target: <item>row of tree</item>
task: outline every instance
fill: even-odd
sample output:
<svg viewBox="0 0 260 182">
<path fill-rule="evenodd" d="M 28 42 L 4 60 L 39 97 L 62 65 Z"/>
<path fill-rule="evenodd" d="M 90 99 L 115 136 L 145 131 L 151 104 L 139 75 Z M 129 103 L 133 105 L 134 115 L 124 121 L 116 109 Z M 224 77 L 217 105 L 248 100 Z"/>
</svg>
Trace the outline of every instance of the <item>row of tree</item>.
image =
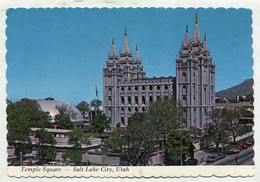
<svg viewBox="0 0 260 182">
<path fill-rule="evenodd" d="M 194 135 L 195 132 L 197 136 L 202 136 L 201 140 L 202 146 L 202 148 L 207 146 L 209 143 L 214 143 L 216 146 L 215 150 L 219 150 L 219 145 L 220 143 L 224 144 L 225 141 L 229 141 L 231 138 L 233 141 L 233 143 L 236 143 L 236 139 L 239 135 L 239 131 L 243 126 L 244 128 L 244 124 L 241 120 L 242 116 L 245 116 L 249 114 L 249 111 L 248 111 L 243 108 L 214 108 L 213 110 L 208 113 L 208 118 L 212 121 L 204 125 L 204 131 L 197 129 L 192 129 Z"/>
<path fill-rule="evenodd" d="M 158 100 L 150 104 L 148 112 L 144 113 L 135 113 L 129 118 L 127 128 L 119 128 L 113 133 L 111 137 L 106 139 L 103 143 L 103 149 L 107 152 L 121 153 L 121 158 L 125 163 L 125 165 L 149 165 L 149 159 L 155 152 L 162 151 L 165 160 L 164 161 L 166 165 L 180 165 L 184 160 L 187 155 L 192 155 L 190 146 L 191 144 L 190 135 L 188 131 L 184 131 L 183 118 L 183 110 L 181 106 L 176 104 L 175 100 L 172 98 L 168 98 L 170 99 Z"/>
</svg>

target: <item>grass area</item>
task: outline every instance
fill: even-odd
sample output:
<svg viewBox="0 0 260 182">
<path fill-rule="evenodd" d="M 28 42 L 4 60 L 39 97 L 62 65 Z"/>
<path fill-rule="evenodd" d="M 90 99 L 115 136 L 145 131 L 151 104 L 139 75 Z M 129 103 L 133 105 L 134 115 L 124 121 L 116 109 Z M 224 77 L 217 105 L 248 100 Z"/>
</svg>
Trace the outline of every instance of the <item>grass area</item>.
<svg viewBox="0 0 260 182">
<path fill-rule="evenodd" d="M 200 138 L 198 138 L 192 137 L 191 140 L 191 142 L 199 142 L 200 140 Z"/>
<path fill-rule="evenodd" d="M 87 137 L 93 136 L 95 138 L 100 138 L 100 134 L 98 133 L 90 132 L 88 133 L 83 133 L 84 136 Z M 112 135 L 109 133 L 102 133 L 102 138 L 110 137 Z"/>
<path fill-rule="evenodd" d="M 240 140 L 235 143 L 231 143 L 226 145 L 225 148 L 226 151 L 230 150 L 230 149 L 238 147 L 239 145 L 244 143 L 248 140 L 254 139 L 253 138 L 253 136 L 250 136 L 245 138 L 241 140 Z"/>
</svg>

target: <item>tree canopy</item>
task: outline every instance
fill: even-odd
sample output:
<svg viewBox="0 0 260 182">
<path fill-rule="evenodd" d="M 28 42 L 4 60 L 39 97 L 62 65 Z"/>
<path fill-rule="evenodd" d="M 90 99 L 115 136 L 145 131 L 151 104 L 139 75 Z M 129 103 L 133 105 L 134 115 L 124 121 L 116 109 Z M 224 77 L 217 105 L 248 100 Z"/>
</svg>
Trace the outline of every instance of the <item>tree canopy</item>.
<svg viewBox="0 0 260 182">
<path fill-rule="evenodd" d="M 58 128 L 65 129 L 73 129 L 74 127 L 73 123 L 72 123 L 71 119 L 74 119 L 76 117 L 76 113 L 71 109 L 66 106 L 67 105 L 61 105 L 63 106 L 58 106 L 57 109 L 59 113 L 60 114 L 55 115 L 55 123 L 58 124 Z"/>
<path fill-rule="evenodd" d="M 42 128 L 39 130 L 35 131 L 35 138 L 39 139 L 38 140 L 38 147 L 39 159 L 39 163 L 41 164 L 46 161 L 55 159 L 56 154 L 56 150 L 55 152 L 54 145 L 56 144 L 56 140 L 54 138 L 51 133 L 47 132 L 48 131 L 43 128 Z"/>
<path fill-rule="evenodd" d="M 82 113 L 83 116 L 86 120 L 87 115 L 89 111 L 89 105 L 86 101 L 82 101 L 76 106 L 78 110 Z"/>
<path fill-rule="evenodd" d="M 110 121 L 107 118 L 105 114 L 98 112 L 94 119 L 93 119 L 91 124 L 92 126 L 93 131 L 99 133 L 100 135 L 100 139 L 102 135 L 102 132 L 103 134 L 105 129 L 109 130 L 111 129 L 110 125 Z"/>
</svg>

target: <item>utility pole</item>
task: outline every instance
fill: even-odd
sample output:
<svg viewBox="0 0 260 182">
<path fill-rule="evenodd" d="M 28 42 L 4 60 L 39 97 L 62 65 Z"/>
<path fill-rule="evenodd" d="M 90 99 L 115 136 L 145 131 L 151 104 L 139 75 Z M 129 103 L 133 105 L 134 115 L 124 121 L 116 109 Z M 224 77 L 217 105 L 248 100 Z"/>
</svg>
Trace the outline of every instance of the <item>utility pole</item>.
<svg viewBox="0 0 260 182">
<path fill-rule="evenodd" d="M 22 166 L 23 161 L 22 156 L 22 152 L 20 152 L 20 166 Z"/>
<path fill-rule="evenodd" d="M 182 152 L 183 154 L 182 148 L 183 148 L 182 144 L 183 146 L 182 141 L 182 135 L 180 140 L 181 144 L 181 167 L 183 164 L 183 159 L 182 154 L 183 156 Z"/>
</svg>

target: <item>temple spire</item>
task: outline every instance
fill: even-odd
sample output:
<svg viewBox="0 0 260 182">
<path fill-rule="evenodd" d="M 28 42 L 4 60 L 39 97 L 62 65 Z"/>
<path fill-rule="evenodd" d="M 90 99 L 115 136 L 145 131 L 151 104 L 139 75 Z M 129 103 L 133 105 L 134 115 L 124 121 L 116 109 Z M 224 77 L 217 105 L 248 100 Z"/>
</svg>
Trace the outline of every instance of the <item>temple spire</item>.
<svg viewBox="0 0 260 182">
<path fill-rule="evenodd" d="M 125 30 L 124 41 L 121 53 L 130 53 L 128 44 L 127 35 L 127 31 L 125 26 Z"/>
<path fill-rule="evenodd" d="M 111 49 L 109 55 L 109 56 L 113 57 L 111 56 L 117 56 L 117 55 L 115 47 L 114 39 L 113 37 L 112 42 Z"/>
<path fill-rule="evenodd" d="M 195 16 L 196 16 L 195 27 L 193 37 L 193 42 L 199 42 L 200 40 L 200 35 L 198 23 L 198 13 L 196 13 Z"/>
<path fill-rule="evenodd" d="M 188 25 L 186 25 L 186 29 L 185 40 L 184 42 L 186 45 L 190 43 L 190 41 L 188 29 Z"/>
<path fill-rule="evenodd" d="M 138 46 L 136 46 L 136 50 L 135 54 L 134 61 L 140 61 L 139 53 L 138 52 Z"/>
<path fill-rule="evenodd" d="M 207 43 L 206 32 L 204 35 L 204 47 L 203 45 L 204 51 L 208 51 Z"/>
</svg>

